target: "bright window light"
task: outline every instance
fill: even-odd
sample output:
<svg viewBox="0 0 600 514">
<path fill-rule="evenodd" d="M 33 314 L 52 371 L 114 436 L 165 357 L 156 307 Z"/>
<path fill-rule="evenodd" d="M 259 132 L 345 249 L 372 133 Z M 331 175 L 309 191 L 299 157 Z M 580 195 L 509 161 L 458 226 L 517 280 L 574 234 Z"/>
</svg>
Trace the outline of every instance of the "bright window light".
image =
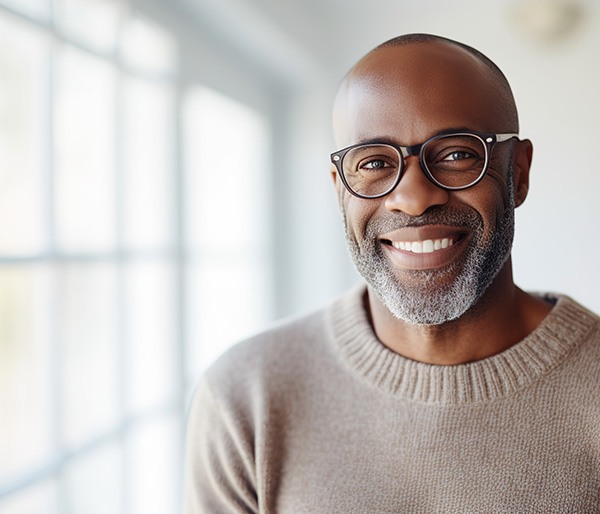
<svg viewBox="0 0 600 514">
<path fill-rule="evenodd" d="M 259 329 L 269 319 L 271 304 L 271 261 L 269 255 L 269 225 L 268 220 L 270 135 L 267 122 L 257 111 L 212 90 L 200 87 L 190 91 L 185 102 L 185 175 L 186 185 L 187 241 L 191 251 L 188 286 L 189 298 L 188 308 L 190 352 L 188 378 L 192 384 L 200 372 L 233 343 Z"/>
<path fill-rule="evenodd" d="M 52 0 L 0 0 L 0 5 L 3 5 L 25 15 L 42 20 L 47 20 L 50 15 L 50 4 Z"/>
<path fill-rule="evenodd" d="M 63 362 L 61 366 L 63 443 L 68 448 L 75 449 L 117 426 L 119 411 L 119 366 L 118 361 L 119 349 L 117 307 L 117 277 L 116 266 L 111 263 L 92 263 L 77 265 L 62 265 L 58 271 L 57 286 L 58 334 Z"/>
<path fill-rule="evenodd" d="M 114 52 L 117 46 L 119 28 L 125 4 L 122 0 L 54 0 L 55 24 L 65 35 L 83 45 L 97 51 L 108 53 Z"/>
<path fill-rule="evenodd" d="M 43 194 L 45 163 L 47 159 L 47 98 L 49 83 L 47 74 L 48 40 L 38 31 L 30 28 L 11 17 L 0 16 L 0 221 L 0 253 L 6 255 L 32 254 L 41 251 L 47 243 L 44 222 L 44 199 Z"/>
<path fill-rule="evenodd" d="M 217 92 L 188 83 L 189 75 L 179 75 L 177 36 L 136 12 L 136 2 L 117 0 L 0 0 L 0 297 L 0 514 L 146 514 L 178 512 L 181 499 L 183 433 L 187 397 L 200 372 L 232 343 L 260 329 L 272 317 L 272 275 L 270 215 L 271 139 L 269 120 L 260 111 Z M 47 17 L 51 2 L 54 19 Z"/>
<path fill-rule="evenodd" d="M 6 498 L 0 498 L 0 514 L 58 514 L 58 488 L 56 480 L 45 480 L 40 483 L 26 488 Z"/>
<path fill-rule="evenodd" d="M 124 188 L 124 214 L 123 239 L 126 246 L 131 249 L 163 248 L 172 244 L 174 235 L 174 213 L 175 137 L 174 94 L 170 86 L 151 82 L 138 78 L 125 78 L 122 100 L 122 114 L 124 118 L 124 162 L 122 179 Z"/>
<path fill-rule="evenodd" d="M 136 425 L 130 432 L 126 440 L 127 448 L 127 457 L 131 463 L 128 481 L 131 485 L 130 495 L 131 499 L 128 514 L 147 514 L 177 512 L 179 485 L 177 481 L 180 474 L 172 455 L 178 454 L 181 431 L 181 425 L 175 417 L 165 417 L 160 420 Z"/>
<path fill-rule="evenodd" d="M 258 247 L 265 244 L 268 239 L 269 162 L 270 136 L 266 120 L 256 111 L 213 90 L 199 87 L 189 92 L 185 106 L 185 146 L 188 220 L 187 242 L 196 250 L 226 248 L 239 252 L 239 248 Z"/>
<path fill-rule="evenodd" d="M 12 266 L 0 269 L 0 476 L 0 483 L 16 480 L 30 468 L 43 465 L 54 454 L 52 398 L 49 386 L 51 374 L 51 346 L 47 336 L 51 330 L 50 308 L 52 300 L 49 270 L 44 266 Z"/>
<path fill-rule="evenodd" d="M 65 492 L 65 511 L 71 513 L 102 514 L 123 514 L 123 473 L 122 450 L 120 442 L 109 442 L 92 451 L 88 452 L 69 461 L 61 477 L 63 488 Z"/>
<path fill-rule="evenodd" d="M 125 285 L 124 314 L 127 320 L 126 327 L 126 394 L 127 408 L 129 412 L 138 414 L 158 406 L 165 405 L 176 396 L 176 364 L 173 349 L 176 338 L 174 312 L 170 306 L 175 305 L 175 275 L 172 265 L 159 261 L 136 261 L 126 264 L 124 272 Z"/>
<path fill-rule="evenodd" d="M 116 160 L 115 150 L 116 76 L 115 70 L 108 63 L 65 45 L 58 56 L 56 79 L 55 148 L 56 162 L 56 227 L 58 247 L 63 251 L 74 252 L 106 251 L 113 249 L 116 243 L 116 174 L 115 170 Z"/>
<path fill-rule="evenodd" d="M 172 74 L 176 68 L 176 45 L 170 34 L 156 24 L 144 18 L 138 17 L 133 17 L 128 19 L 124 26 L 121 47 L 121 54 L 124 64 L 135 70 L 163 74 Z"/>
</svg>

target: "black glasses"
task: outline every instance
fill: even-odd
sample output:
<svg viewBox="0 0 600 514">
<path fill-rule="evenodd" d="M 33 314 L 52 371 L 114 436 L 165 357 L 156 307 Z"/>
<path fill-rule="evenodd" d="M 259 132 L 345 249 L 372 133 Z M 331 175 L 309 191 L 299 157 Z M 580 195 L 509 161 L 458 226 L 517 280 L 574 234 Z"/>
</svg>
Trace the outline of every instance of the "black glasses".
<svg viewBox="0 0 600 514">
<path fill-rule="evenodd" d="M 517 137 L 517 133 L 497 134 L 485 134 L 467 131 L 437 135 L 420 144 L 407 147 L 385 143 L 368 143 L 353 145 L 331 154 L 331 161 L 335 165 L 345 187 L 355 196 L 366 199 L 383 197 L 395 189 L 401 178 L 404 168 L 404 159 L 409 156 L 418 155 L 421 168 L 431 182 L 445 190 L 461 190 L 474 186 L 484 177 L 489 165 L 491 152 L 495 144 Z"/>
</svg>

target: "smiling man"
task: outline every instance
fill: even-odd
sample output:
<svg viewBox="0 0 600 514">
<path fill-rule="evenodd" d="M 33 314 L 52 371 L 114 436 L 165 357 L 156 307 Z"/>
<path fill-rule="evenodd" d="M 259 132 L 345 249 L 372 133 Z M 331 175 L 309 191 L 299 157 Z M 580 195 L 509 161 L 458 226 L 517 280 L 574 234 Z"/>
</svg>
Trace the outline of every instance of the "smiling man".
<svg viewBox="0 0 600 514">
<path fill-rule="evenodd" d="M 376 333 L 384 344 L 406 357 L 434 364 L 459 364 L 483 358 L 510 347 L 536 328 L 552 306 L 519 290 L 513 285 L 509 258 L 514 232 L 514 206 L 522 204 L 527 194 L 532 148 L 528 140 L 518 141 L 518 120 L 511 90 L 502 73 L 482 55 L 441 40 L 418 36 L 407 36 L 383 44 L 354 67 L 341 85 L 334 108 L 334 130 L 337 144 L 348 147 L 331 156 L 336 168 L 333 173 L 343 210 L 350 251 L 357 268 L 369 283 L 369 307 Z M 481 341 L 482 329 L 489 336 Z"/>
<path fill-rule="evenodd" d="M 437 36 L 403 35 L 376 48 L 356 64 L 341 83 L 334 105 L 334 134 L 339 150 L 331 155 L 332 171 L 351 256 L 367 284 L 347 294 L 325 310 L 284 323 L 235 347 L 207 372 L 198 388 L 189 420 L 186 473 L 186 513 L 230 513 L 561 512 L 600 512 L 600 319 L 566 296 L 528 294 L 513 284 L 510 255 L 514 232 L 514 210 L 527 198 L 532 142 L 519 138 L 518 118 L 512 94 L 504 75 L 489 59 L 470 47 Z"/>
</svg>

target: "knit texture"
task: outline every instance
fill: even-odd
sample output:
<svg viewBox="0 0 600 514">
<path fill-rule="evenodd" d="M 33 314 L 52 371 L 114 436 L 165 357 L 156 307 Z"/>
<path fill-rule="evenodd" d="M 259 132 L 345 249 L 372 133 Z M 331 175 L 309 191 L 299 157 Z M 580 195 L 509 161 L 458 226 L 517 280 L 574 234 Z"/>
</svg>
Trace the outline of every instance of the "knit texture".
<svg viewBox="0 0 600 514">
<path fill-rule="evenodd" d="M 567 297 L 559 296 L 550 314 L 534 332 L 508 350 L 484 360 L 458 366 L 435 366 L 408 360 L 379 343 L 366 317 L 362 302 L 363 288 L 350 292 L 327 309 L 280 325 L 233 348 L 206 373 L 197 389 L 189 418 L 186 456 L 185 513 L 218 513 L 449 513 L 600 513 L 600 319 Z"/>
</svg>

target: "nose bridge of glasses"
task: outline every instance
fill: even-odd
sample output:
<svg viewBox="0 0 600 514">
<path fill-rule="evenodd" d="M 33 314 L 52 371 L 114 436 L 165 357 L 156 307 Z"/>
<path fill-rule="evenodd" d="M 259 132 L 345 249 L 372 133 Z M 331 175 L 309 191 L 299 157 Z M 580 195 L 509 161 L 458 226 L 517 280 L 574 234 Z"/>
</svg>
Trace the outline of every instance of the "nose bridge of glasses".
<svg viewBox="0 0 600 514">
<path fill-rule="evenodd" d="M 402 175 L 406 174 L 407 168 L 410 164 L 411 161 L 419 167 L 421 173 L 427 174 L 426 170 L 423 168 L 423 164 L 421 161 L 421 150 L 424 144 L 422 143 L 417 145 L 407 146 L 398 146 L 397 148 L 400 153 L 402 157 L 402 161 L 401 170 Z M 408 159 L 408 157 L 417 157 L 414 159 Z"/>
<path fill-rule="evenodd" d="M 421 143 L 410 146 L 398 146 L 397 148 L 402 157 L 399 182 L 395 189 L 399 188 L 402 189 L 407 188 L 412 190 L 418 183 L 418 190 L 440 187 L 431 182 L 426 165 L 422 160 L 421 150 L 426 143 Z"/>
<path fill-rule="evenodd" d="M 406 174 L 407 168 L 412 160 L 422 169 L 422 164 L 420 161 L 420 153 L 423 143 L 415 145 L 409 146 L 401 146 L 399 145 L 395 146 L 396 150 L 400 153 L 400 157 L 399 167 L 398 171 L 400 175 L 399 180 Z M 417 157 L 417 159 L 412 159 L 408 160 L 409 157 Z M 426 173 L 424 169 L 421 173 Z"/>
<path fill-rule="evenodd" d="M 401 172 L 401 180 L 406 181 L 406 175 L 410 173 L 416 173 L 426 178 L 428 175 L 428 173 L 424 166 L 425 166 L 421 159 L 419 152 L 412 152 L 403 157 L 403 164 Z M 416 167 L 412 172 L 411 169 Z"/>
<path fill-rule="evenodd" d="M 420 153 L 422 146 L 423 148 L 423 143 L 419 144 L 410 146 L 399 146 L 397 147 L 401 154 L 403 159 L 405 159 L 410 156 L 418 156 Z"/>
</svg>

